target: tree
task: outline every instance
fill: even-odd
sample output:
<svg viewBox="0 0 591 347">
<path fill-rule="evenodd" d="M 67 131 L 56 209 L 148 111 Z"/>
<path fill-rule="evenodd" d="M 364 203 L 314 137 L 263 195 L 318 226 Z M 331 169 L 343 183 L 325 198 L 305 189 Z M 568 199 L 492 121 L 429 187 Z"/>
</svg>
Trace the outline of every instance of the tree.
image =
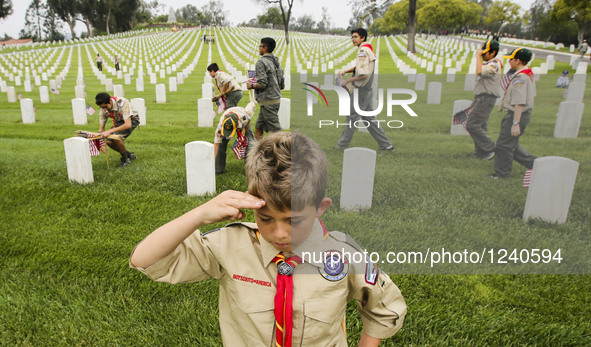
<svg viewBox="0 0 591 347">
<path fill-rule="evenodd" d="M 350 28 L 357 28 L 362 27 L 369 28 L 377 18 L 383 17 L 384 13 L 386 12 L 393 2 L 393 0 L 349 0 L 348 3 L 352 9 L 352 18 L 349 20 Z"/>
<path fill-rule="evenodd" d="M 455 30 L 464 25 L 478 24 L 482 10 L 478 4 L 468 2 L 464 0 L 436 0 L 428 3 L 418 10 L 418 22 L 422 26 L 439 31 L 444 29 L 447 30 Z"/>
<path fill-rule="evenodd" d="M 69 0 L 47 0 L 48 5 L 57 15 L 62 20 L 68 25 L 72 38 L 76 37 L 74 29 L 76 19 L 75 19 L 79 12 L 78 8 L 79 4 L 77 1 Z"/>
<path fill-rule="evenodd" d="M 12 2 L 11 0 L 0 0 L 0 19 L 6 18 L 7 17 L 13 13 L 13 9 Z"/>
<path fill-rule="evenodd" d="M 229 24 L 226 18 L 226 13 L 223 8 L 223 3 L 211 0 L 206 4 L 201 7 L 201 12 L 203 16 L 201 24 L 206 25 L 210 25 L 214 24 L 220 26 L 225 26 Z"/>
<path fill-rule="evenodd" d="M 79 0 L 79 4 L 78 8 L 80 15 L 77 19 L 85 24 L 87 29 L 88 37 L 92 37 L 93 35 L 91 25 L 91 18 L 95 18 L 97 14 L 96 15 L 97 0 Z"/>
<path fill-rule="evenodd" d="M 25 15 L 25 26 L 21 31 L 19 35 L 20 38 L 31 38 L 35 41 L 50 40 L 63 40 L 64 36 L 58 30 L 62 23 L 61 23 L 59 18 L 48 5 L 46 1 L 42 0 L 32 0 L 27 9 Z"/>
<path fill-rule="evenodd" d="M 416 22 L 416 10 L 417 0 L 409 0 L 408 23 L 407 51 L 415 53 L 415 34 L 416 26 L 415 28 Z"/>
<path fill-rule="evenodd" d="M 314 20 L 314 18 L 310 15 L 303 15 L 295 20 L 294 23 L 293 28 L 295 31 L 308 32 L 314 32 L 317 24 Z"/>
<path fill-rule="evenodd" d="M 201 23 L 203 18 L 203 14 L 198 10 L 198 8 L 190 4 L 189 4 L 181 8 L 176 11 L 177 21 L 185 23 L 189 23 L 194 24 Z"/>
<path fill-rule="evenodd" d="M 295 0 L 253 0 L 256 2 L 261 3 L 265 3 L 271 5 L 278 5 L 281 12 L 282 20 L 284 28 L 285 38 L 287 46 L 290 42 L 289 39 L 289 29 L 292 11 L 293 6 Z"/>
<path fill-rule="evenodd" d="M 554 5 L 550 15 L 551 19 L 557 22 L 567 20 L 576 23 L 578 30 L 577 39 L 579 46 L 584 39 L 585 32 L 591 27 L 591 2 L 588 0 L 558 0 Z"/>
<path fill-rule="evenodd" d="M 257 16 L 258 22 L 261 26 L 265 26 L 266 25 L 271 24 L 272 28 L 275 29 L 276 25 L 280 25 L 283 23 L 283 19 L 279 9 L 276 7 L 269 7 L 265 13 L 259 16 Z"/>
<path fill-rule="evenodd" d="M 498 0 L 493 2 L 491 6 L 488 9 L 488 13 L 484 18 L 484 22 L 489 25 L 493 25 L 498 28 L 496 36 L 500 36 L 503 28 L 506 24 L 515 23 L 520 20 L 520 13 L 521 7 L 509 0 Z"/>
<path fill-rule="evenodd" d="M 322 7 L 322 9 L 321 20 L 317 23 L 318 31 L 324 33 L 329 32 L 332 26 L 332 19 L 326 7 Z"/>
</svg>

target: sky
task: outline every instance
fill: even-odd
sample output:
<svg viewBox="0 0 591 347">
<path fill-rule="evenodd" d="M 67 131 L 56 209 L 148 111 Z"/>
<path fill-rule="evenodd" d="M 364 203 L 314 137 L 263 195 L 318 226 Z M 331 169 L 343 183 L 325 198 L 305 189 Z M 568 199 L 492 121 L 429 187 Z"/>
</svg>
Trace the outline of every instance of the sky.
<svg viewBox="0 0 591 347">
<path fill-rule="evenodd" d="M 332 18 L 333 26 L 343 28 L 347 27 L 351 12 L 346 0 L 295 0 L 292 13 L 292 17 L 299 17 L 303 15 L 310 15 L 319 21 L 322 7 L 326 7 L 329 13 Z M 232 25 L 235 25 L 249 20 L 264 12 L 264 7 L 253 0 L 217 0 L 224 4 L 224 9 L 228 14 L 228 19 Z M 30 2 L 29 0 L 12 0 L 14 13 L 12 15 L 0 21 L 0 36 L 8 35 L 17 38 L 20 31 L 24 26 L 24 19 L 26 10 Z M 191 4 L 199 8 L 209 1 L 207 0 L 160 0 L 158 2 L 166 5 L 166 14 L 168 13 L 168 9 L 171 5 L 175 10 L 189 4 Z M 529 9 L 534 0 L 512 0 L 525 9 Z M 78 22 L 75 28 L 78 33 L 85 31 L 85 24 Z M 64 33 L 69 31 L 64 28 Z"/>
</svg>

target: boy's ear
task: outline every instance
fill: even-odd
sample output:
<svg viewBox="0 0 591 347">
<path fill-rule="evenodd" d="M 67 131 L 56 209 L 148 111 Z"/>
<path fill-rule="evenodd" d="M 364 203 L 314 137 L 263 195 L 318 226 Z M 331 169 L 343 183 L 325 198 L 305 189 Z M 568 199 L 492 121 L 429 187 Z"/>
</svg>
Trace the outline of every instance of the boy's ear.
<svg viewBox="0 0 591 347">
<path fill-rule="evenodd" d="M 332 201 L 330 198 L 324 197 L 326 198 L 323 198 L 319 205 L 317 209 L 316 217 L 319 218 L 320 218 L 325 211 L 332 205 Z"/>
</svg>

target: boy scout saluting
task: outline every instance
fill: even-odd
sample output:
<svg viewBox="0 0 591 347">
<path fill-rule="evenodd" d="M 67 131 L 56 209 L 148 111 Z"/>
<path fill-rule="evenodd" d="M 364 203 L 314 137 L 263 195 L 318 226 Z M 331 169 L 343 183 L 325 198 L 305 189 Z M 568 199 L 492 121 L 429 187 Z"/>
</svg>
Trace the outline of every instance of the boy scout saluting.
<svg viewBox="0 0 591 347">
<path fill-rule="evenodd" d="M 503 57 L 509 60 L 510 67 L 516 71 L 507 87 L 503 101 L 503 107 L 507 112 L 502 121 L 499 136 L 496 142 L 496 153 L 494 163 L 494 167 L 495 173 L 488 176 L 492 178 L 508 178 L 511 172 L 513 159 L 517 161 L 528 169 L 532 169 L 536 156 L 532 155 L 519 145 L 519 138 L 523 133 L 531 118 L 531 114 L 534 104 L 534 98 L 536 94 L 536 89 L 532 70 L 527 68 L 527 65 L 531 59 L 532 55 L 531 51 L 525 48 L 517 48 L 509 55 Z"/>
<path fill-rule="evenodd" d="M 136 247 L 130 258 L 130 266 L 146 274 L 155 281 L 171 283 L 184 283 L 216 278 L 220 283 L 219 311 L 222 339 L 225 346 L 348 346 L 343 325 L 348 300 L 355 299 L 364 326 L 359 346 L 378 346 L 381 340 L 392 336 L 401 328 L 406 311 L 406 305 L 398 289 L 388 276 L 371 263 L 353 264 L 338 257 L 336 251 L 355 252 L 359 248 L 348 235 L 340 232 L 327 232 L 319 218 L 333 202 L 324 196 L 327 179 L 327 159 L 316 143 L 304 135 L 296 133 L 277 132 L 261 140 L 250 153 L 246 165 L 248 192 L 227 191 L 154 231 Z M 244 209 L 253 209 L 256 223 L 233 223 L 203 235 L 197 229 L 204 225 L 226 220 L 239 220 L 245 217 Z M 322 252 L 321 259 L 306 258 L 306 252 Z"/>
<path fill-rule="evenodd" d="M 491 139 L 487 134 L 488 119 L 497 99 L 500 95 L 500 83 L 503 65 L 500 59 L 495 59 L 499 49 L 499 43 L 491 39 L 484 44 L 482 48 L 475 53 L 476 59 L 476 72 L 478 76 L 474 90 L 475 98 L 471 107 L 471 112 L 466 124 L 466 128 L 473 140 L 475 147 L 474 154 L 481 159 L 486 160 L 493 158 L 495 154 L 495 145 Z"/>
<path fill-rule="evenodd" d="M 356 66 L 344 71 L 339 71 L 339 77 L 347 73 L 354 72 L 351 78 L 344 80 L 342 86 L 346 88 L 351 93 L 350 116 L 347 116 L 347 120 L 348 126 L 344 128 L 343 132 L 335 148 L 338 149 L 344 149 L 348 147 L 356 130 L 354 123 L 361 118 L 368 125 L 367 128 L 369 132 L 376 141 L 382 150 L 394 151 L 394 147 L 377 121 L 375 117 L 368 117 L 359 115 L 354 108 L 354 103 L 353 90 L 358 89 L 358 105 L 361 110 L 366 111 L 373 111 L 373 91 L 372 87 L 374 76 L 375 62 L 376 58 L 372 46 L 366 42 L 368 34 L 366 30 L 362 28 L 351 30 L 352 43 L 359 48 L 356 60 Z"/>
</svg>

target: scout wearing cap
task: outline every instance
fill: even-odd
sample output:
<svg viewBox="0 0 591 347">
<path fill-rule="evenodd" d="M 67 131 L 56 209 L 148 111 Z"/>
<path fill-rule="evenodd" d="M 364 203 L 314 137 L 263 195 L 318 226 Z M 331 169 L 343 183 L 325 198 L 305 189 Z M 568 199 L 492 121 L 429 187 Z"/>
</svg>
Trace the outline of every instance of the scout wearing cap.
<svg viewBox="0 0 591 347">
<path fill-rule="evenodd" d="M 221 131 L 222 136 L 228 139 L 232 138 L 236 133 L 238 124 L 238 117 L 235 113 L 230 113 L 225 116 L 223 123 Z"/>
<path fill-rule="evenodd" d="M 512 59 L 518 59 L 522 61 L 524 65 L 528 64 L 532 57 L 532 52 L 529 50 L 525 48 L 517 48 L 511 52 L 511 54 L 503 56 L 503 58 L 511 60 Z"/>
<path fill-rule="evenodd" d="M 499 52 L 499 49 L 500 47 L 498 42 L 493 40 L 494 39 L 491 39 L 489 40 L 483 44 L 482 48 L 482 52 L 483 56 L 486 52 L 487 53 L 492 50 L 493 51 Z"/>
</svg>

